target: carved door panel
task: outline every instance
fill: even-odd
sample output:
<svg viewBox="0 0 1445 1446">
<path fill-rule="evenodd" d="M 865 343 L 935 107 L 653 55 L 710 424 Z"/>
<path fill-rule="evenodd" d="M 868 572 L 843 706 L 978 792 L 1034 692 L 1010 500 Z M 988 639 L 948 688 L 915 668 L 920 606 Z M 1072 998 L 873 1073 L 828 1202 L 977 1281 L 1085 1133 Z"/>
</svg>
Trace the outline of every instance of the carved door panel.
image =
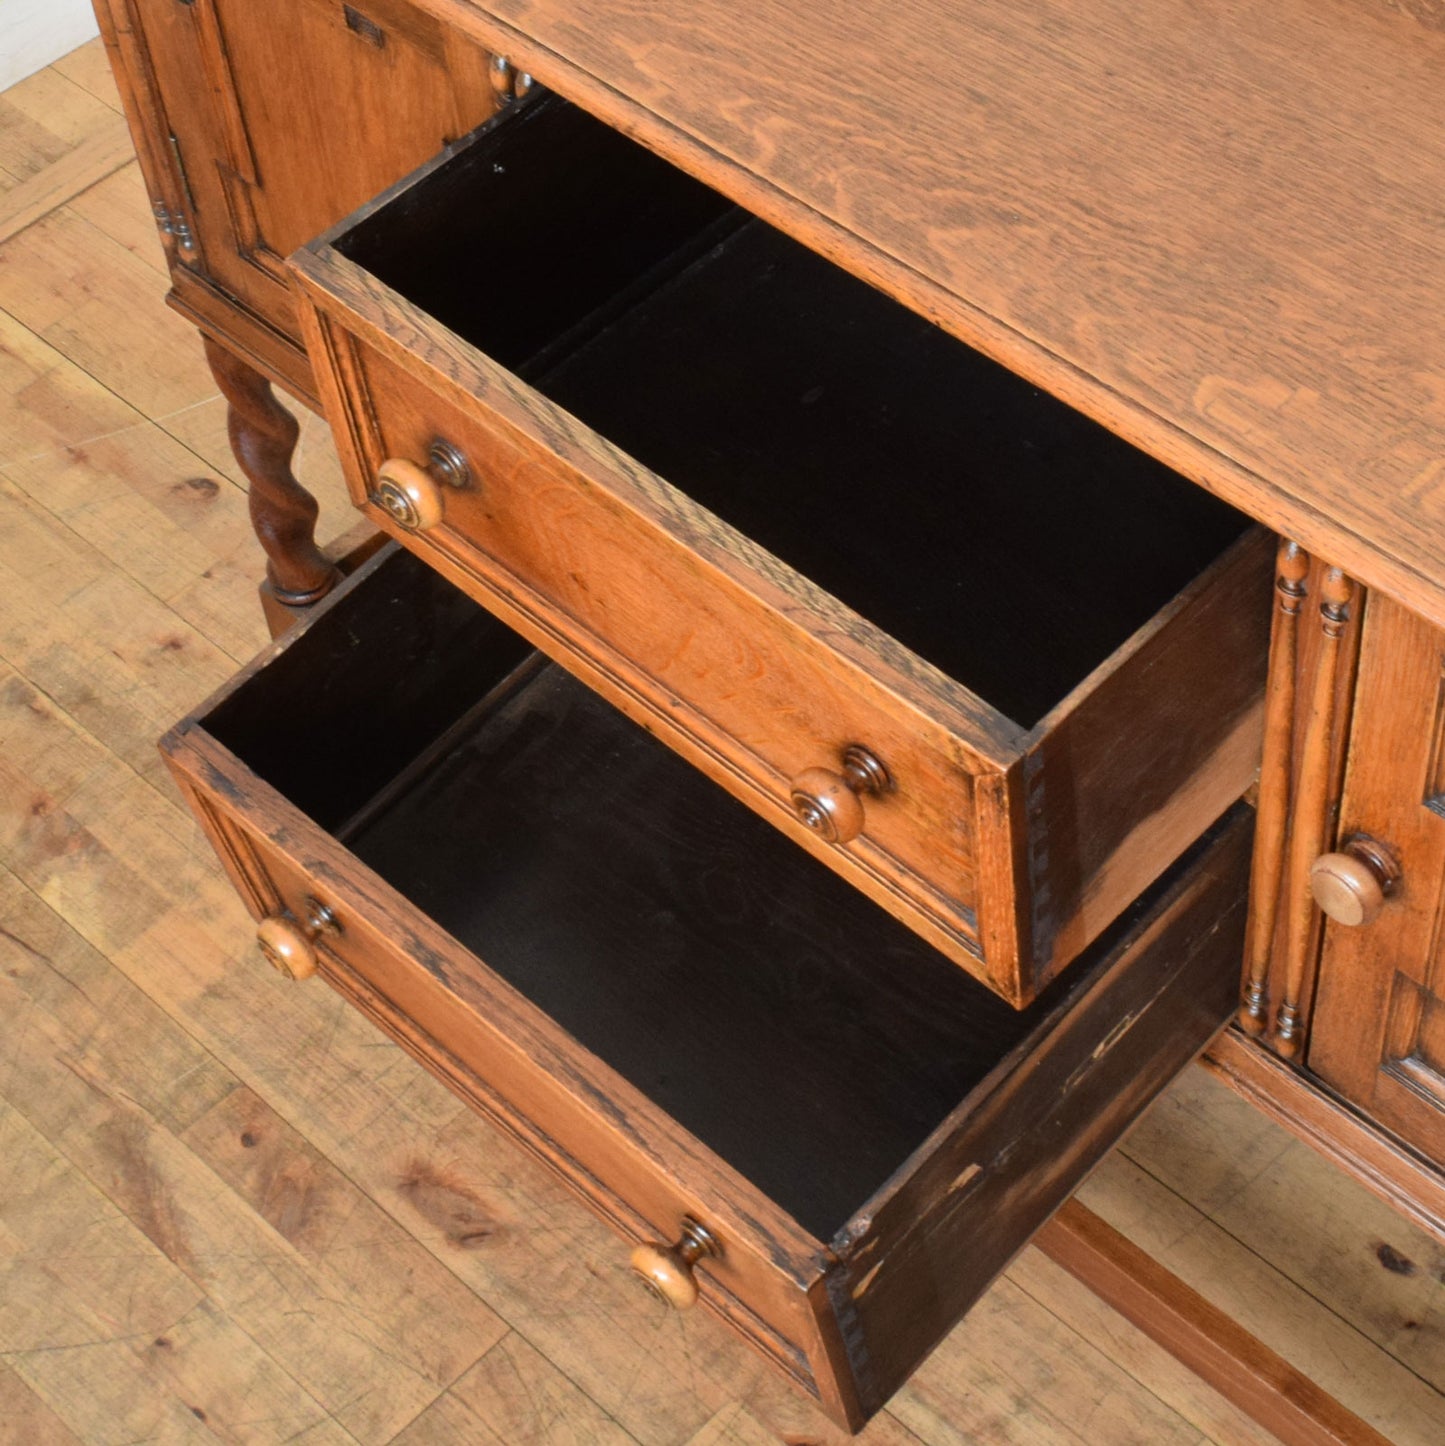
<svg viewBox="0 0 1445 1446">
<path fill-rule="evenodd" d="M 486 118 L 496 106 L 485 53 L 402 0 L 103 0 L 125 71 L 149 71 L 149 103 L 136 106 L 147 138 L 148 174 L 174 261 L 200 273 L 294 340 L 297 335 L 281 263 L 284 256 Z"/>
<path fill-rule="evenodd" d="M 1347 1098 L 1435 1162 L 1445 1165 L 1445 635 L 1377 594 L 1369 602 L 1361 643 L 1356 702 L 1338 831 L 1342 854 L 1343 914 L 1365 917 L 1357 926 L 1327 921 L 1308 1056 L 1308 1066 Z"/>
</svg>

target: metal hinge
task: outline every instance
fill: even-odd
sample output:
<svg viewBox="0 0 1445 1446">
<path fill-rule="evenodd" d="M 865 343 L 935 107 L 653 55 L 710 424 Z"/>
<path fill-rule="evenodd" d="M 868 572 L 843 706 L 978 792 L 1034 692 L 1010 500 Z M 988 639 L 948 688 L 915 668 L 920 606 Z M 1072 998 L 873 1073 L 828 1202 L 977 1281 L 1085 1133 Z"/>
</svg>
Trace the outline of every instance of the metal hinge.
<svg viewBox="0 0 1445 1446">
<path fill-rule="evenodd" d="M 168 138 L 176 173 L 182 189 L 184 206 L 193 214 L 196 209 L 195 201 L 188 178 L 178 139 L 174 133 L 170 133 Z"/>
<path fill-rule="evenodd" d="M 172 212 L 162 200 L 154 200 L 152 204 L 153 215 L 162 234 L 166 236 L 172 236 L 181 250 L 191 253 L 195 251 L 194 236 L 184 215 L 179 212 Z"/>
<path fill-rule="evenodd" d="M 152 199 L 153 215 L 163 235 L 174 237 L 178 247 L 188 253 L 195 253 L 195 240 L 184 210 L 172 211 L 162 199 Z M 175 173 L 181 187 L 183 204 L 187 210 L 194 212 L 195 204 L 183 161 L 178 139 L 173 132 L 168 137 Z"/>
</svg>

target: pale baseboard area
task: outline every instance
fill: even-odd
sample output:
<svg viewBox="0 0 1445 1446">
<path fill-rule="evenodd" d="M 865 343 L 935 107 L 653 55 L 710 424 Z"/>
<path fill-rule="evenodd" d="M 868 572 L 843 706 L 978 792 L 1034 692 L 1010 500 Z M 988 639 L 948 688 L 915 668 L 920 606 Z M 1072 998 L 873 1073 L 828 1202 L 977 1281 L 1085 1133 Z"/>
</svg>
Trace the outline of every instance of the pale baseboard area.
<svg viewBox="0 0 1445 1446">
<path fill-rule="evenodd" d="M 96 35 L 98 28 L 89 0 L 0 0 L 0 91 L 44 67 Z"/>
</svg>

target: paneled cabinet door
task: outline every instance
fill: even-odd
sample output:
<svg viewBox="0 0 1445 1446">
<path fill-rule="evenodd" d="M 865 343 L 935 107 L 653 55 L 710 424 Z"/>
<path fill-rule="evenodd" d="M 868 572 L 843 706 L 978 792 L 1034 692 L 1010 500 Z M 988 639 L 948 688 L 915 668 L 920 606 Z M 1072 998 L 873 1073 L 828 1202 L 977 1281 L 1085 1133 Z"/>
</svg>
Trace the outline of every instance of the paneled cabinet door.
<svg viewBox="0 0 1445 1446">
<path fill-rule="evenodd" d="M 1376 593 L 1365 616 L 1349 755 L 1335 852 L 1315 867 L 1315 891 L 1333 917 L 1327 923 L 1308 1057 L 1310 1067 L 1347 1098 L 1436 1163 L 1445 1164 L 1445 635 Z"/>
<path fill-rule="evenodd" d="M 485 119 L 496 106 L 485 53 L 402 0 L 97 0 L 129 97 L 147 178 L 173 263 L 200 274 L 294 341 L 297 335 L 281 261 L 287 254 Z"/>
</svg>

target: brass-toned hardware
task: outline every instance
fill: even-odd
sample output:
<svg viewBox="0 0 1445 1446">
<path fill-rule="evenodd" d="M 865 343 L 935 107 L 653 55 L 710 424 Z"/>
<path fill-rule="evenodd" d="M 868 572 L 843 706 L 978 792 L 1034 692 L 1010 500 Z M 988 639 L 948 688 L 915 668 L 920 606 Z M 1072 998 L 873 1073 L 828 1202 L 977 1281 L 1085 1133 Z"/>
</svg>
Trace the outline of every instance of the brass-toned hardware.
<svg viewBox="0 0 1445 1446">
<path fill-rule="evenodd" d="M 1339 851 L 1325 854 L 1315 860 L 1309 871 L 1311 893 L 1322 912 L 1337 923 L 1352 927 L 1369 923 L 1375 918 L 1400 881 L 1400 868 L 1391 851 L 1384 845 L 1366 835 L 1358 834 L 1346 839 Z"/>
<path fill-rule="evenodd" d="M 682 1222 L 680 1241 L 672 1246 L 651 1242 L 639 1245 L 630 1254 L 630 1267 L 646 1288 L 658 1299 L 673 1309 L 684 1310 L 695 1304 L 699 1293 L 693 1267 L 703 1257 L 721 1257 L 721 1246 L 708 1229 L 692 1217 L 687 1215 Z"/>
<path fill-rule="evenodd" d="M 493 54 L 490 61 L 489 74 L 491 84 L 500 104 L 505 105 L 527 94 L 533 87 L 534 81 L 531 75 L 514 67 L 507 57 Z"/>
<path fill-rule="evenodd" d="M 271 915 L 262 920 L 257 930 L 257 943 L 264 957 L 277 971 L 294 980 L 308 978 L 316 972 L 317 960 L 314 941 L 323 934 L 341 933 L 341 927 L 333 911 L 327 905 L 308 895 L 303 904 L 304 919 L 298 921 L 290 912 Z"/>
<path fill-rule="evenodd" d="M 790 798 L 795 812 L 800 821 L 829 842 L 847 843 L 861 834 L 865 819 L 862 796 L 880 796 L 893 788 L 893 782 L 884 763 L 862 745 L 850 744 L 842 751 L 842 773 L 819 767 L 806 769 L 792 781 Z"/>
<path fill-rule="evenodd" d="M 467 488 L 471 482 L 470 470 L 465 455 L 453 443 L 438 437 L 430 443 L 428 455 L 428 470 L 442 485 L 458 489 Z"/>
</svg>

